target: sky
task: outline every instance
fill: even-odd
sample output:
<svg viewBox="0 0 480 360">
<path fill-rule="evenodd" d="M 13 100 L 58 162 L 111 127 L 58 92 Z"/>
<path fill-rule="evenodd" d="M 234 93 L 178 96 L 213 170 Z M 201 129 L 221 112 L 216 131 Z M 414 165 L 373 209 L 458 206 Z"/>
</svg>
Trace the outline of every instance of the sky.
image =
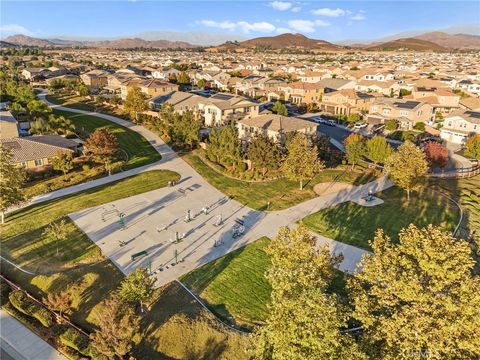
<svg viewBox="0 0 480 360">
<path fill-rule="evenodd" d="M 157 31 L 200 32 L 237 34 L 245 38 L 274 35 L 287 32 L 301 33 L 309 37 L 330 41 L 338 41 L 348 39 L 374 39 L 410 30 L 434 30 L 469 24 L 480 25 L 480 1 L 342 1 L 234 1 L 230 0 L 218 1 L 143 1 L 139 0 L 109 1 L 20 1 L 0 1 L 0 38 L 19 33 L 35 37 L 45 38 L 58 36 L 71 37 L 98 37 L 102 38 L 130 36 L 144 32 Z"/>
</svg>

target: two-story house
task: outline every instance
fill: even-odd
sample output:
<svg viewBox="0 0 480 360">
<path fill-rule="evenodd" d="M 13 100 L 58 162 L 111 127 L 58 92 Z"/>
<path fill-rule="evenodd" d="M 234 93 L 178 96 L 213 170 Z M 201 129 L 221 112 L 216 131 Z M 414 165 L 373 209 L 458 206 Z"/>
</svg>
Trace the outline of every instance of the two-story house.
<svg viewBox="0 0 480 360">
<path fill-rule="evenodd" d="M 85 85 L 91 89 L 100 89 L 107 85 L 108 83 L 108 79 L 109 73 L 105 71 L 101 70 L 93 70 L 88 72 L 81 75 L 80 76 L 81 79 Z"/>
<path fill-rule="evenodd" d="M 162 80 L 158 79 L 136 80 L 135 79 L 122 83 L 121 88 L 121 98 L 125 100 L 130 89 L 137 87 L 149 98 L 170 93 L 176 91 L 178 91 L 179 87 L 178 85 L 166 82 Z"/>
<path fill-rule="evenodd" d="M 212 126 L 221 125 L 247 117 L 253 117 L 259 115 L 259 103 L 241 96 L 222 93 L 218 93 L 208 98 L 206 98 L 198 104 L 203 111 L 204 121 L 206 126 Z"/>
<path fill-rule="evenodd" d="M 443 126 L 440 131 L 441 138 L 451 143 L 460 144 L 464 143 L 468 138 L 470 136 L 474 134 L 480 134 L 480 112 L 467 110 L 459 110 L 450 114 L 444 119 Z"/>
<path fill-rule="evenodd" d="M 337 115 L 346 115 L 357 114 L 363 111 L 365 112 L 369 110 L 371 104 L 375 98 L 371 94 L 359 92 L 352 89 L 344 89 L 323 94 L 322 99 L 319 106 L 322 111 Z"/>
<path fill-rule="evenodd" d="M 388 98 L 384 97 L 382 98 L 378 98 L 371 103 L 368 116 L 367 117 L 367 122 L 371 124 L 383 124 L 386 120 L 393 119 L 397 120 L 401 128 L 405 130 L 411 130 L 416 123 L 421 122 L 425 123 L 431 120 L 433 116 L 433 107 L 429 104 L 418 101 L 404 99 Z"/>
<path fill-rule="evenodd" d="M 433 108 L 434 113 L 438 112 L 444 114 L 450 113 L 451 111 L 459 108 L 460 99 L 461 97 L 450 90 L 446 88 L 424 87 L 414 87 L 411 95 L 403 98 L 411 98 L 415 100 L 431 104 Z"/>
</svg>

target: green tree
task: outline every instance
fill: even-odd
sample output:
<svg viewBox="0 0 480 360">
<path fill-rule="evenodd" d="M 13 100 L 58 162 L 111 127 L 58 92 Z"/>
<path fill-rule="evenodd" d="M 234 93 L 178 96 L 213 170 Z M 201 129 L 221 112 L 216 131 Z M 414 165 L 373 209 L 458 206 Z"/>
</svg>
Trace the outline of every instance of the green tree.
<svg viewBox="0 0 480 360">
<path fill-rule="evenodd" d="M 393 119 L 390 119 L 386 121 L 385 126 L 386 130 L 391 131 L 393 131 L 397 129 L 398 128 L 398 124 L 397 120 Z"/>
<path fill-rule="evenodd" d="M 197 86 L 201 88 L 203 88 L 205 86 L 206 82 L 206 80 L 202 78 L 203 79 L 198 80 L 197 82 Z"/>
<path fill-rule="evenodd" d="M 69 312 L 72 306 L 72 302 L 70 294 L 67 290 L 63 290 L 65 291 L 60 291 L 56 293 L 48 293 L 47 297 L 42 300 L 44 304 L 51 309 L 60 313 L 60 317 L 64 313 Z"/>
<path fill-rule="evenodd" d="M 49 224 L 43 233 L 43 236 L 55 240 L 56 248 L 56 255 L 59 256 L 59 243 L 66 240 L 69 234 L 69 230 L 68 225 L 64 219 Z"/>
<path fill-rule="evenodd" d="M 299 181 L 300 185 L 300 190 L 303 190 L 303 181 L 313 178 L 317 174 L 324 168 L 324 164 L 318 159 L 318 150 L 309 138 L 302 134 L 297 134 L 286 144 L 288 154 L 282 166 L 282 170 L 289 179 L 293 181 Z"/>
<path fill-rule="evenodd" d="M 223 127 L 219 130 L 217 129 L 213 129 L 209 137 L 209 143 L 207 147 L 207 156 L 212 160 L 224 166 L 229 166 L 234 167 L 241 158 L 240 143 L 237 130 L 235 124 L 233 123 Z"/>
<path fill-rule="evenodd" d="M 254 167 L 258 167 L 262 172 L 262 176 L 265 176 L 266 172 L 270 169 L 274 169 L 278 168 L 281 160 L 280 157 L 280 153 L 276 143 L 269 137 L 264 134 L 257 134 L 249 145 L 247 155 L 248 159 L 252 161 Z"/>
<path fill-rule="evenodd" d="M 91 335 L 92 344 L 97 351 L 105 356 L 112 358 L 116 356 L 122 358 L 131 350 L 134 338 L 138 335 L 140 318 L 135 315 L 133 309 L 122 302 L 119 296 L 115 292 L 111 296 L 104 301 L 100 309 L 96 310 L 96 315 L 98 330 Z"/>
<path fill-rule="evenodd" d="M 132 303 L 140 303 L 140 308 L 143 309 L 143 303 L 150 300 L 153 294 L 154 286 L 156 279 L 150 276 L 148 270 L 144 268 L 138 268 L 131 273 L 123 280 L 121 284 L 118 292 L 120 297 L 125 301 Z"/>
<path fill-rule="evenodd" d="M 363 136 L 355 133 L 351 133 L 344 141 L 344 145 L 348 161 L 352 166 L 353 170 L 355 166 L 362 158 L 366 152 L 365 144 Z"/>
<path fill-rule="evenodd" d="M 349 310 L 341 305 L 336 295 L 327 293 L 327 289 L 331 284 L 335 268 L 339 263 L 342 257 L 332 257 L 327 247 L 319 249 L 316 246 L 316 238 L 310 234 L 305 227 L 301 226 L 295 229 L 281 228 L 277 236 L 266 249 L 271 258 L 271 264 L 267 271 L 266 276 L 272 286 L 271 301 L 269 307 L 269 315 L 264 326 L 258 328 L 253 338 L 256 359 L 330 359 L 353 359 L 362 358 L 351 337 L 340 332 L 341 327 L 346 327 Z"/>
<path fill-rule="evenodd" d="M 11 207 L 19 204 L 25 201 L 25 196 L 22 190 L 22 186 L 25 179 L 25 171 L 21 168 L 13 164 L 13 155 L 10 149 L 8 149 L 0 145 L 0 211 L 1 223 L 4 224 L 4 215 L 6 210 Z"/>
<path fill-rule="evenodd" d="M 16 102 L 15 102 L 10 105 L 9 110 L 12 114 L 15 118 L 16 117 L 20 114 L 26 111 L 26 110 L 20 103 Z"/>
<path fill-rule="evenodd" d="M 132 87 L 134 88 L 129 89 L 125 100 L 124 107 L 125 112 L 129 113 L 131 118 L 138 122 L 138 114 L 147 110 L 148 107 L 145 94 L 141 90 L 141 89 L 137 87 Z"/>
<path fill-rule="evenodd" d="M 62 172 L 64 176 L 70 171 L 74 168 L 73 161 L 73 156 L 71 152 L 63 151 L 62 151 L 57 154 L 57 156 L 52 159 L 52 166 L 54 170 L 60 171 Z"/>
<path fill-rule="evenodd" d="M 115 134 L 109 130 L 105 128 L 98 128 L 86 139 L 85 145 L 86 153 L 92 157 L 95 162 L 104 164 L 105 170 L 110 172 L 109 167 L 116 159 L 120 150 L 118 140 Z"/>
<path fill-rule="evenodd" d="M 407 198 L 410 199 L 410 193 L 420 182 L 422 178 L 428 171 L 428 165 L 425 154 L 422 149 L 419 148 L 409 141 L 406 141 L 389 157 L 385 163 L 385 171 L 395 184 L 407 192 Z"/>
<path fill-rule="evenodd" d="M 60 135 L 70 135 L 74 133 L 75 127 L 73 123 L 69 118 L 65 118 L 64 116 L 57 116 L 53 114 L 52 114 L 48 116 L 47 126 L 48 132 L 54 133 Z"/>
<path fill-rule="evenodd" d="M 276 101 L 272 109 L 272 112 L 279 115 L 286 116 L 288 115 L 288 110 L 286 106 L 281 102 L 280 101 Z"/>
<path fill-rule="evenodd" d="M 375 164 L 380 163 L 384 163 L 392 153 L 393 151 L 391 147 L 388 143 L 384 137 L 376 136 L 367 141 L 366 145 L 367 153 L 367 157 L 375 163 Z"/>
<path fill-rule="evenodd" d="M 473 158 L 480 160 L 480 136 L 478 133 L 477 135 L 471 136 L 466 142 L 466 144 L 465 155 L 470 156 Z"/>
<path fill-rule="evenodd" d="M 77 90 L 78 94 L 81 96 L 85 97 L 89 95 L 90 95 L 90 91 L 88 87 L 87 86 L 83 84 L 79 84 Z"/>
<path fill-rule="evenodd" d="M 361 271 L 357 272 L 349 285 L 353 300 L 355 318 L 361 322 L 364 329 L 362 337 L 373 358 L 384 359 L 410 359 L 414 358 L 439 359 L 472 359 L 480 357 L 480 337 L 478 331 L 480 327 L 480 278 L 472 274 L 475 262 L 468 242 L 458 239 L 436 227 L 419 228 L 411 225 L 400 232 L 398 243 L 393 241 L 379 229 L 371 245 L 374 254 L 366 254 L 362 262 Z"/>
<path fill-rule="evenodd" d="M 190 77 L 188 76 L 186 72 L 182 71 L 178 76 L 177 83 L 181 85 L 190 85 L 191 83 Z"/>
<path fill-rule="evenodd" d="M 26 109 L 27 111 L 28 116 L 30 117 L 31 121 L 34 121 L 40 119 L 47 120 L 49 115 L 53 112 L 52 111 L 50 107 L 42 101 L 38 100 L 31 100 L 27 105 Z"/>
</svg>

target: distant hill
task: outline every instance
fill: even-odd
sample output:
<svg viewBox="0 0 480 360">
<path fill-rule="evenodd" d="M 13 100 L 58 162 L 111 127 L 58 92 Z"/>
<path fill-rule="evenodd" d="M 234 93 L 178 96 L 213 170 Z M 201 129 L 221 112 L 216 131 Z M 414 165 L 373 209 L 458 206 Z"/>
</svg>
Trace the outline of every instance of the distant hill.
<svg viewBox="0 0 480 360">
<path fill-rule="evenodd" d="M 6 48 L 15 47 L 19 45 L 15 45 L 15 44 L 0 40 L 0 48 Z"/>
<path fill-rule="evenodd" d="M 451 35 L 444 32 L 429 32 L 413 37 L 417 39 L 428 41 L 449 49 L 480 49 L 480 36 L 476 35 L 460 34 L 455 34 Z"/>
<path fill-rule="evenodd" d="M 374 44 L 363 48 L 367 50 L 388 51 L 408 50 L 415 51 L 448 51 L 446 48 L 435 43 L 430 41 L 413 38 L 403 38 L 399 39 L 377 44 Z"/>
<path fill-rule="evenodd" d="M 162 40 L 151 40 L 151 41 L 138 38 L 122 39 L 113 40 L 95 41 L 63 40 L 65 39 L 43 39 L 35 38 L 23 35 L 13 35 L 4 39 L 4 41 L 13 44 L 23 46 L 50 47 L 83 47 L 106 48 L 157 48 L 161 49 L 168 48 L 192 48 L 197 47 L 186 42 Z"/>
<path fill-rule="evenodd" d="M 259 48 L 270 49 L 275 50 L 293 48 L 326 50 L 329 51 L 342 49 L 343 47 L 339 46 L 323 40 L 311 39 L 301 34 L 295 34 L 288 33 L 270 37 L 260 37 L 240 42 L 228 42 L 212 49 L 219 51 L 224 50 L 241 50 Z"/>
</svg>

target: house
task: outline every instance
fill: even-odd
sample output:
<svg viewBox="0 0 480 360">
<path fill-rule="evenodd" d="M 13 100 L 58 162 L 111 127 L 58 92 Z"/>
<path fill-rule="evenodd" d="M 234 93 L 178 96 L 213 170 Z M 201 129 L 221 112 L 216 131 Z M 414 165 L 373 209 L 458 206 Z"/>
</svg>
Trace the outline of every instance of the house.
<svg viewBox="0 0 480 360">
<path fill-rule="evenodd" d="M 327 93 L 329 92 L 347 89 L 354 89 L 356 84 L 356 82 L 352 80 L 337 78 L 325 78 L 316 83 L 319 86 L 323 89 L 323 93 Z"/>
<path fill-rule="evenodd" d="M 154 70 L 151 74 L 153 78 L 160 79 L 168 81 L 172 76 L 179 77 L 177 76 L 181 73 L 178 69 L 168 67 L 164 67 L 164 68 Z"/>
<path fill-rule="evenodd" d="M 222 125 L 248 116 L 252 117 L 258 115 L 259 111 L 259 104 L 256 102 L 241 96 L 223 93 L 218 93 L 208 98 L 206 98 L 198 104 L 201 110 L 203 108 L 205 126 L 211 126 Z"/>
<path fill-rule="evenodd" d="M 451 111 L 459 108 L 460 96 L 455 94 L 450 90 L 446 88 L 426 87 L 414 87 L 410 96 L 403 97 L 406 99 L 410 98 L 419 101 L 431 104 L 433 107 L 434 114 L 438 112 L 444 114 L 450 113 Z"/>
<path fill-rule="evenodd" d="M 235 86 L 235 92 L 238 94 L 243 94 L 250 97 L 255 97 L 266 96 L 270 92 L 275 92 L 278 88 L 286 83 L 284 79 L 278 78 L 272 78 L 263 76 L 255 75 L 250 75 L 238 81 Z"/>
<path fill-rule="evenodd" d="M 11 138 L 15 138 L 19 136 L 19 131 L 17 121 L 13 115 L 8 111 L 0 111 L 0 139 Z"/>
<path fill-rule="evenodd" d="M 65 67 L 61 66 L 53 66 L 46 69 L 46 77 L 55 77 L 65 75 L 67 74 L 67 70 Z"/>
<path fill-rule="evenodd" d="M 33 81 L 41 79 L 43 79 L 47 73 L 47 70 L 44 68 L 27 68 L 23 70 L 22 71 L 22 75 L 26 80 Z"/>
<path fill-rule="evenodd" d="M 449 142 L 457 144 L 463 144 L 468 138 L 468 137 L 474 134 L 480 134 L 480 111 L 459 110 L 448 115 L 443 122 L 443 126 L 440 131 L 440 137 Z"/>
<path fill-rule="evenodd" d="M 69 152 L 73 154 L 77 152 L 79 145 L 77 142 L 57 135 L 42 135 L 38 136 L 32 136 L 21 138 L 0 138 L 0 145 L 12 151 L 12 162 L 17 165 L 30 170 L 39 168 L 51 164 L 53 158 L 55 158 L 60 152 Z"/>
<path fill-rule="evenodd" d="M 480 94 L 480 83 L 476 82 L 474 82 L 471 80 L 461 80 L 461 81 L 457 83 L 457 88 L 459 88 L 470 93 L 475 94 Z"/>
<path fill-rule="evenodd" d="M 174 91 L 178 91 L 179 86 L 175 84 L 169 83 L 159 79 L 149 79 L 145 80 L 139 79 L 135 79 L 122 83 L 121 88 L 121 99 L 125 100 L 130 89 L 137 87 L 149 98 L 170 93 Z"/>
<path fill-rule="evenodd" d="M 325 72 L 306 70 L 303 74 L 299 74 L 298 76 L 298 80 L 305 82 L 312 83 L 316 83 L 325 78 L 330 77 Z"/>
<path fill-rule="evenodd" d="M 469 98 L 465 98 L 461 99 L 459 104 L 460 108 L 473 111 L 480 111 L 480 98 L 472 97 L 467 97 Z"/>
<path fill-rule="evenodd" d="M 321 100 L 321 96 L 324 88 L 318 83 L 311 83 L 303 82 L 299 81 L 299 82 L 290 83 L 285 85 L 279 85 L 279 91 L 283 92 L 286 101 L 289 101 L 295 104 L 302 104 L 317 103 Z"/>
<path fill-rule="evenodd" d="M 81 75 L 80 76 L 81 79 L 86 86 L 92 89 L 97 89 L 97 90 L 102 88 L 108 84 L 108 79 L 109 73 L 105 71 L 101 70 L 92 70 L 88 72 Z"/>
<path fill-rule="evenodd" d="M 416 123 L 421 122 L 425 123 L 432 119 L 433 115 L 433 108 L 430 104 L 412 100 L 404 99 L 388 98 L 385 97 L 379 98 L 372 102 L 369 109 L 369 113 L 367 117 L 367 122 L 371 124 L 381 124 L 390 119 L 394 119 L 398 121 L 402 129 L 411 130 Z"/>
<path fill-rule="evenodd" d="M 366 80 L 360 80 L 357 84 L 355 88 L 357 91 L 370 92 L 377 92 L 382 94 L 386 96 L 394 96 L 399 94 L 399 90 L 400 88 L 399 84 L 395 81 L 388 81 Z"/>
<path fill-rule="evenodd" d="M 369 110 L 370 104 L 374 101 L 375 97 L 370 94 L 359 92 L 352 89 L 344 89 L 323 94 L 319 106 L 321 110 L 336 115 L 346 115 L 357 114 L 361 112 L 365 112 Z"/>
<path fill-rule="evenodd" d="M 251 138 L 258 134 L 262 134 L 266 135 L 272 139 L 283 144 L 287 133 L 296 132 L 308 135 L 316 135 L 318 125 L 314 122 L 295 117 L 288 117 L 275 114 L 265 114 L 246 118 L 238 120 L 237 125 L 239 136 L 242 141 L 250 141 Z"/>
<path fill-rule="evenodd" d="M 200 113 L 201 107 L 200 103 L 205 99 L 203 97 L 192 93 L 178 91 L 176 92 L 172 92 L 168 94 L 156 96 L 149 101 L 149 105 L 152 111 L 159 111 L 163 104 L 168 104 L 172 106 L 175 112 L 182 114 L 187 111 L 191 111 L 197 114 Z"/>
</svg>

